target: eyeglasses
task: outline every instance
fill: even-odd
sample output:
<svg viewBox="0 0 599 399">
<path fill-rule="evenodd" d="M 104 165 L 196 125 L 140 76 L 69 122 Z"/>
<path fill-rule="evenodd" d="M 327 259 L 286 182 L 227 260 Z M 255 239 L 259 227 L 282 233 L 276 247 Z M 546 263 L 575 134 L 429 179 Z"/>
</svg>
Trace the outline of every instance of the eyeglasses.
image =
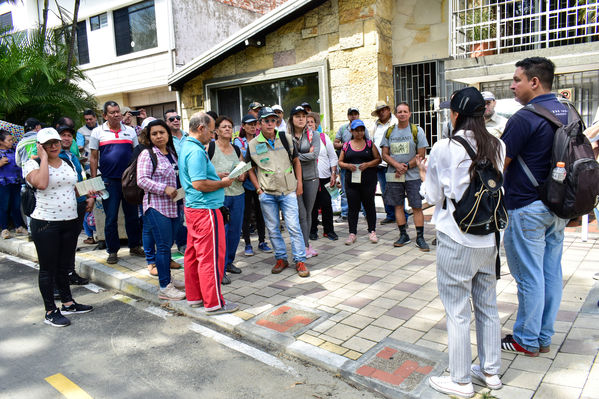
<svg viewBox="0 0 599 399">
<path fill-rule="evenodd" d="M 61 145 L 61 141 L 57 140 L 51 140 L 42 144 L 43 146 L 48 147 L 52 147 L 57 145 Z"/>
<path fill-rule="evenodd" d="M 178 114 L 177 116 L 173 116 L 168 118 L 168 119 L 170 122 L 174 122 L 176 120 L 181 120 L 181 118 Z"/>
<path fill-rule="evenodd" d="M 276 123 L 277 121 L 278 120 L 273 118 L 270 118 L 266 119 L 262 119 L 263 122 L 268 123 Z"/>
</svg>

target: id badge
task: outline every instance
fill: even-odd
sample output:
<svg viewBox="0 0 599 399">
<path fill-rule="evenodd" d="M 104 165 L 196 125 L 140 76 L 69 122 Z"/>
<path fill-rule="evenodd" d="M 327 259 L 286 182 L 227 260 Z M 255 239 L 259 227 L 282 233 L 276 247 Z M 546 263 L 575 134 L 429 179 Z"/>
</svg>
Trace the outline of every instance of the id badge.
<svg viewBox="0 0 599 399">
<path fill-rule="evenodd" d="M 266 153 L 268 150 L 266 143 L 261 143 L 256 146 L 256 153 L 259 155 Z"/>
<path fill-rule="evenodd" d="M 390 151 L 392 155 L 404 155 L 409 154 L 409 142 L 404 141 L 402 142 L 398 142 L 390 143 Z"/>
</svg>

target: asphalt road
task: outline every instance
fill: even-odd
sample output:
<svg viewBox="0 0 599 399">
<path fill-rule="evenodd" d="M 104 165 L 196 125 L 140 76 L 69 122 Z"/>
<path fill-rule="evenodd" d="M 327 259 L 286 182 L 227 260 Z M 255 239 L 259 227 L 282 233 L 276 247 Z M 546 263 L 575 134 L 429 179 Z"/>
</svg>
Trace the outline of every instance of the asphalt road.
<svg viewBox="0 0 599 399">
<path fill-rule="evenodd" d="M 375 398 L 379 396 L 348 384 L 328 372 L 278 354 L 270 354 L 218 333 L 211 339 L 213 331 L 198 326 L 196 321 L 167 312 L 144 301 L 130 301 L 111 290 L 96 293 L 84 287 L 73 287 L 73 296 L 78 303 L 92 304 L 96 308 L 91 313 L 68 316 L 73 324 L 64 328 L 56 328 L 43 323 L 44 308 L 37 284 L 37 271 L 0 255 L 0 398 L 189 398 L 229 399 L 248 398 L 341 398 L 346 399 Z"/>
</svg>

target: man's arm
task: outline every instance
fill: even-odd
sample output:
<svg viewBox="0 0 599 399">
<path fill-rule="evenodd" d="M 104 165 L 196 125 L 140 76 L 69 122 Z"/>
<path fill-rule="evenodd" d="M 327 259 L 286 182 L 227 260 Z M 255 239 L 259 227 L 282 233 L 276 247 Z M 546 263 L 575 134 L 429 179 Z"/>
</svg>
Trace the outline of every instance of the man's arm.
<svg viewBox="0 0 599 399">
<path fill-rule="evenodd" d="M 97 176 L 98 162 L 98 150 L 91 149 L 90 152 L 90 173 L 92 178 L 96 177 Z"/>
<path fill-rule="evenodd" d="M 221 180 L 200 180 L 192 181 L 192 187 L 198 191 L 207 192 L 213 192 L 219 189 L 231 186 L 233 181 L 227 177 L 225 177 Z"/>
<path fill-rule="evenodd" d="M 253 168 L 251 168 L 248 172 L 248 177 L 250 181 L 254 186 L 257 189 L 255 190 L 259 190 L 263 191 L 259 184 L 257 177 Z"/>
<path fill-rule="evenodd" d="M 341 150 L 343 146 L 343 144 L 340 139 L 336 138 L 335 137 L 333 145 L 336 150 Z"/>
<path fill-rule="evenodd" d="M 300 157 L 296 157 L 294 158 L 293 159 L 293 167 L 295 174 L 297 182 L 297 186 L 296 193 L 298 195 L 302 195 L 303 193 L 303 184 L 302 175 L 301 164 L 299 158 Z"/>
<path fill-rule="evenodd" d="M 512 159 L 506 156 L 504 166 L 504 172 L 506 171 L 508 167 L 512 160 Z"/>
</svg>

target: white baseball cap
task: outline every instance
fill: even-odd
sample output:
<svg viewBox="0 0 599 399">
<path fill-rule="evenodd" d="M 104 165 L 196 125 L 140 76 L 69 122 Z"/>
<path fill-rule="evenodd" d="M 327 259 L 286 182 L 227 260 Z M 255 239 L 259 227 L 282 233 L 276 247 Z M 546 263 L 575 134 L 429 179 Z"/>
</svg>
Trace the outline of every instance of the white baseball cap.
<svg viewBox="0 0 599 399">
<path fill-rule="evenodd" d="M 57 131 L 53 128 L 49 127 L 50 128 L 44 128 L 40 130 L 37 134 L 37 141 L 41 144 L 43 144 L 51 140 L 56 140 L 60 141 L 62 139 L 61 138 Z"/>
<path fill-rule="evenodd" d="M 481 92 L 481 94 L 483 97 L 485 101 L 494 100 L 495 100 L 495 97 L 493 93 L 489 91 L 485 91 Z"/>
<path fill-rule="evenodd" d="M 148 118 L 144 119 L 141 125 L 141 129 L 145 129 L 149 123 L 156 120 L 156 118 L 152 117 L 146 117 Z"/>
<path fill-rule="evenodd" d="M 284 112 L 282 107 L 280 106 L 282 105 L 276 104 L 271 107 L 273 111 L 277 111 Z"/>
</svg>

